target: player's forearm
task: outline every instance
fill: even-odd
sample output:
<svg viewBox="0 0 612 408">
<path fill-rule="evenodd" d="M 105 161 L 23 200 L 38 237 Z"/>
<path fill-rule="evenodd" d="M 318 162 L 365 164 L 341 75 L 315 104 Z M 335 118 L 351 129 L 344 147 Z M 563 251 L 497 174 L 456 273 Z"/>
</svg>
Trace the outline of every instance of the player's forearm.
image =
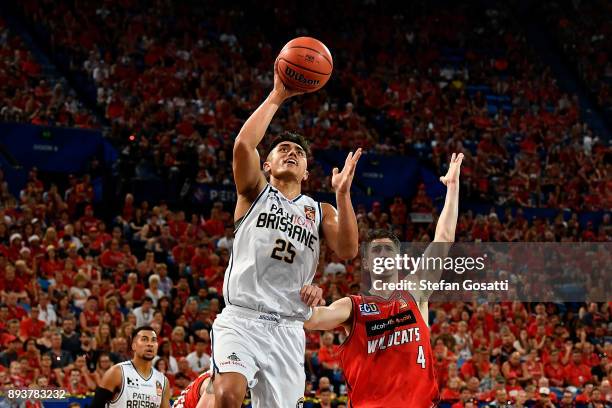
<svg viewBox="0 0 612 408">
<path fill-rule="evenodd" d="M 351 317 L 352 305 L 350 298 L 343 298 L 327 306 L 322 306 L 314 307 L 311 317 L 304 324 L 304 328 L 310 330 L 332 330 L 348 322 Z"/>
<path fill-rule="evenodd" d="M 268 127 L 279 107 L 283 101 L 281 97 L 273 90 L 264 101 L 247 120 L 242 127 L 236 139 L 235 144 L 237 145 L 243 145 L 248 148 L 255 149 L 259 144 L 263 138 Z"/>
<path fill-rule="evenodd" d="M 337 255 L 342 259 L 352 259 L 356 257 L 358 253 L 358 229 L 356 217 L 351 201 L 350 192 L 344 193 L 336 193 L 337 208 L 338 214 L 338 238 L 336 255 Z"/>
<path fill-rule="evenodd" d="M 449 182 L 447 186 L 447 191 L 444 206 L 437 223 L 434 240 L 434 242 L 454 242 L 459 208 L 459 185 L 455 182 Z"/>
<path fill-rule="evenodd" d="M 322 307 L 317 307 L 313 308 L 313 313 L 309 320 L 304 322 L 304 328 L 308 330 L 318 330 L 323 331 L 328 330 L 332 330 L 341 325 L 344 321 L 329 307 L 324 306 Z"/>
</svg>

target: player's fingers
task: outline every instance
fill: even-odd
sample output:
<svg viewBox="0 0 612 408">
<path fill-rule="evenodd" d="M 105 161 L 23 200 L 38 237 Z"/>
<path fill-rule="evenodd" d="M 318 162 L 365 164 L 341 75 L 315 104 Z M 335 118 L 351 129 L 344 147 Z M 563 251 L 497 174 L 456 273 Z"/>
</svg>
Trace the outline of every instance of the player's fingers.
<svg viewBox="0 0 612 408">
<path fill-rule="evenodd" d="M 316 296 L 316 292 L 313 290 L 309 293 L 308 297 L 308 301 L 306 302 L 308 306 L 316 306 L 316 305 L 318 302 L 318 300 Z M 312 289 L 314 289 L 313 287 Z"/>
<path fill-rule="evenodd" d="M 332 175 L 335 176 L 339 173 L 339 169 L 336 167 L 334 167 L 332 171 Z"/>
<path fill-rule="evenodd" d="M 354 152 L 350 151 L 352 152 L 349 152 L 348 157 L 347 155 L 346 163 L 350 163 L 353 159 L 354 155 Z"/>
<path fill-rule="evenodd" d="M 457 158 L 457 164 L 461 164 L 464 157 L 464 154 L 462 153 L 460 153 Z"/>
<path fill-rule="evenodd" d="M 316 286 L 311 286 L 311 300 L 309 306 L 317 306 L 319 303 L 322 293 L 322 289 Z"/>
<path fill-rule="evenodd" d="M 354 156 L 353 157 L 353 162 L 356 164 L 360 157 L 361 157 L 362 153 L 362 148 L 358 148 Z"/>
<path fill-rule="evenodd" d="M 451 163 L 454 163 L 455 162 L 456 154 L 457 153 L 452 153 L 451 159 Z"/>
<path fill-rule="evenodd" d="M 319 302 L 319 306 L 325 306 L 326 304 L 326 302 L 324 298 L 321 298 Z"/>
</svg>

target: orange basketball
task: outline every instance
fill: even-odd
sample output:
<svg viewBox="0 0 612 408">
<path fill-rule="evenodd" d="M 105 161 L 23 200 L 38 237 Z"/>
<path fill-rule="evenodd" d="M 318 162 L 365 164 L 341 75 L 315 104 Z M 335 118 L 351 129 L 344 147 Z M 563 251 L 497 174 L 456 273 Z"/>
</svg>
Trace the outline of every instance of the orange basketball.
<svg viewBox="0 0 612 408">
<path fill-rule="evenodd" d="M 320 89 L 326 84 L 330 77 L 333 69 L 333 62 L 331 54 L 326 46 L 318 40 L 310 37 L 298 37 L 288 42 L 283 48 L 277 58 L 278 65 L 277 67 L 280 78 L 287 88 L 305 92 L 313 92 Z"/>
</svg>

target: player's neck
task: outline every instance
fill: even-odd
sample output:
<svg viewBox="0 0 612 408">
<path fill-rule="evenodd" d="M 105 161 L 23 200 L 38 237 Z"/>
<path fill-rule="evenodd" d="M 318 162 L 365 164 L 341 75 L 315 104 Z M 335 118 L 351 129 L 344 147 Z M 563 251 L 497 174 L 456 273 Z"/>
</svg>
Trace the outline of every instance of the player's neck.
<svg viewBox="0 0 612 408">
<path fill-rule="evenodd" d="M 136 370 L 143 378 L 147 378 L 151 375 L 152 365 L 152 361 L 147 361 L 139 358 L 135 356 L 132 360 L 132 364 L 133 364 Z"/>
<path fill-rule="evenodd" d="M 396 291 L 390 290 L 376 290 L 372 288 L 371 290 L 370 288 L 369 294 L 372 295 L 385 299 L 389 299 L 393 294 Z"/>
<path fill-rule="evenodd" d="M 301 194 L 301 184 L 295 180 L 287 180 L 271 177 L 270 180 L 270 184 L 275 188 L 279 190 L 283 195 L 283 196 L 289 200 L 293 200 Z"/>
</svg>

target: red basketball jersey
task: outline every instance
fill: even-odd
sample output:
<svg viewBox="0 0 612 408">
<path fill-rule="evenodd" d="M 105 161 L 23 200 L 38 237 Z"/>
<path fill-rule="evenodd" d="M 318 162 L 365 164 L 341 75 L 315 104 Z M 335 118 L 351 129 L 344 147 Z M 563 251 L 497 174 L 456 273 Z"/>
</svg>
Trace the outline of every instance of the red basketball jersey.
<svg viewBox="0 0 612 408">
<path fill-rule="evenodd" d="M 347 384 L 350 406 L 356 408 L 429 408 L 435 405 L 438 399 L 437 382 L 435 378 L 429 329 L 421 315 L 418 306 L 410 294 L 396 292 L 389 300 L 374 296 L 351 296 L 353 307 L 353 323 L 351 333 L 340 349 L 342 365 Z"/>
<path fill-rule="evenodd" d="M 173 405 L 173 408 L 196 408 L 197 405 L 201 396 L 200 391 L 201 385 L 206 379 L 210 378 L 211 374 L 207 372 L 200 375 L 192 382 L 182 392 Z"/>
</svg>

